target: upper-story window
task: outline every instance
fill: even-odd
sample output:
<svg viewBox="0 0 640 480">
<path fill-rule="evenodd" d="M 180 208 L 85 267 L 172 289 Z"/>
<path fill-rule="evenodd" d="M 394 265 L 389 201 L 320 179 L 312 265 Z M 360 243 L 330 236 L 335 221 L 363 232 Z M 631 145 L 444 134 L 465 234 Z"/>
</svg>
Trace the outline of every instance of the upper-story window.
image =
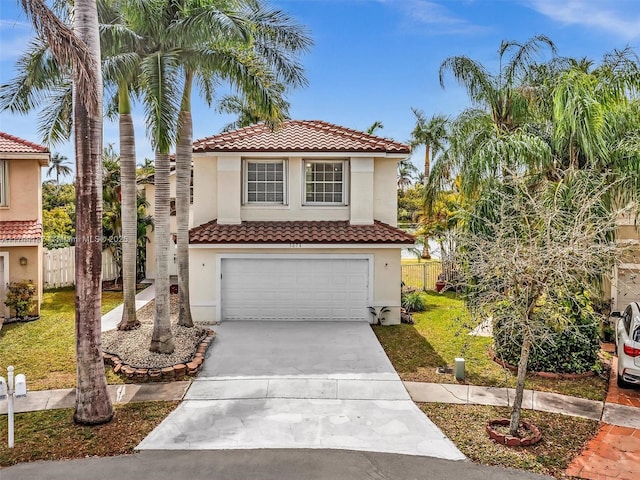
<svg viewBox="0 0 640 480">
<path fill-rule="evenodd" d="M 0 160 L 0 206 L 8 206 L 8 200 L 9 202 L 8 193 L 8 184 L 9 180 L 8 175 L 8 161 L 4 160 Z"/>
<path fill-rule="evenodd" d="M 318 204 L 347 205 L 347 200 L 346 194 L 347 188 L 346 177 L 347 161 L 326 161 L 306 160 L 304 163 L 305 167 L 304 180 L 304 203 L 308 205 Z"/>
<path fill-rule="evenodd" d="M 244 188 L 243 199 L 245 204 L 257 203 L 268 204 L 286 204 L 286 162 L 283 160 L 245 160 L 243 165 L 244 167 Z"/>
</svg>

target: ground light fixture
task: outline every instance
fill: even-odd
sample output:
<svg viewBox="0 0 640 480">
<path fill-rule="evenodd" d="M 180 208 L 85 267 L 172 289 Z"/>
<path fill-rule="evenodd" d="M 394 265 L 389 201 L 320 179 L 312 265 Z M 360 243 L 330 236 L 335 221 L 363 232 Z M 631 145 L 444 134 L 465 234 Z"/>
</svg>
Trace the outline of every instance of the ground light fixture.
<svg viewBox="0 0 640 480">
<path fill-rule="evenodd" d="M 26 397 L 27 393 L 26 382 L 26 378 L 24 374 L 19 374 L 14 376 L 14 367 L 12 366 L 7 367 L 8 375 L 6 381 L 4 377 L 0 376 L 0 400 L 7 399 L 8 403 L 7 413 L 8 423 L 8 448 L 14 448 L 14 397 Z"/>
</svg>

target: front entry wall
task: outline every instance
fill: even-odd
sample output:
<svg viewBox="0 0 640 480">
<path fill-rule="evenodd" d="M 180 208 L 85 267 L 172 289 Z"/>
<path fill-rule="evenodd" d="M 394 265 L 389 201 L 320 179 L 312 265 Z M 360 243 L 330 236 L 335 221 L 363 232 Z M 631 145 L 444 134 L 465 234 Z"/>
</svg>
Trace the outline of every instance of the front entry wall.
<svg viewBox="0 0 640 480">
<path fill-rule="evenodd" d="M 331 269 L 330 264 L 343 259 L 351 268 L 360 269 L 366 268 L 368 296 L 364 310 L 358 295 L 359 287 L 352 288 L 349 294 L 354 295 L 353 299 L 357 309 L 364 312 L 362 319 L 373 321 L 367 307 L 389 307 L 390 311 L 386 316 L 387 323 L 394 324 L 400 323 L 400 286 L 401 282 L 400 249 L 392 248 L 362 249 L 358 248 L 326 249 L 311 248 L 307 249 L 297 248 L 295 254 L 289 249 L 226 249 L 191 246 L 190 251 L 190 292 L 192 312 L 195 321 L 208 324 L 224 320 L 224 314 L 229 312 L 222 300 L 229 297 L 220 277 L 230 265 L 233 270 L 233 260 L 225 266 L 225 259 L 264 259 L 268 264 L 270 260 L 310 260 L 306 268 L 311 269 L 318 267 L 317 261 L 324 259 L 330 261 L 320 269 Z M 317 308 L 318 302 L 310 301 L 314 311 L 305 312 L 298 310 L 299 314 L 309 320 L 320 319 L 328 314 L 336 319 L 359 316 L 352 313 L 342 314 L 344 308 L 330 309 L 323 313 Z M 252 292 L 260 282 L 268 281 L 268 276 L 261 279 L 247 279 L 246 298 L 249 303 L 248 308 L 259 308 L 260 296 Z M 331 300 L 331 295 L 337 295 L 336 289 L 329 288 L 324 292 L 318 292 L 317 301 L 324 295 L 328 302 L 340 307 L 340 295 Z M 349 273 L 338 273 L 339 281 L 356 281 L 363 276 L 354 272 L 352 280 L 348 280 Z M 277 272 L 278 277 L 283 275 L 290 278 L 277 279 L 279 283 L 289 281 L 291 276 L 285 272 Z M 265 312 L 272 316 L 278 314 L 275 309 Z M 320 273 L 318 282 L 325 281 Z M 236 307 L 231 312 L 234 316 L 238 311 Z M 313 290 L 313 283 L 306 285 Z M 362 264 L 366 259 L 366 267 Z M 304 286 L 298 290 L 304 290 Z"/>
</svg>

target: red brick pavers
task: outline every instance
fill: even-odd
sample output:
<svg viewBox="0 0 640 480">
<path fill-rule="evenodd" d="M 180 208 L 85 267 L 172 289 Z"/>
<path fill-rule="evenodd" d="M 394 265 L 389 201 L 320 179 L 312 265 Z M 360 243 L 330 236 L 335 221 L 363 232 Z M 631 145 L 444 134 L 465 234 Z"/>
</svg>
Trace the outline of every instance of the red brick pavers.
<svg viewBox="0 0 640 480">
<path fill-rule="evenodd" d="M 628 480 L 640 480 L 640 429 L 602 424 L 596 436 L 591 439 L 581 454 L 572 461 L 565 473 L 570 476 L 593 480 L 609 480 L 613 479 Z M 616 373 L 617 359 L 613 358 L 607 402 L 630 406 L 640 407 L 640 390 L 622 389 L 617 386 L 616 379 Z"/>
<path fill-rule="evenodd" d="M 610 379 L 608 393 L 606 401 L 608 403 L 612 403 L 640 408 L 640 388 L 635 389 L 619 388 L 616 381 L 617 363 L 617 357 L 614 357 L 612 362 Z"/>
</svg>

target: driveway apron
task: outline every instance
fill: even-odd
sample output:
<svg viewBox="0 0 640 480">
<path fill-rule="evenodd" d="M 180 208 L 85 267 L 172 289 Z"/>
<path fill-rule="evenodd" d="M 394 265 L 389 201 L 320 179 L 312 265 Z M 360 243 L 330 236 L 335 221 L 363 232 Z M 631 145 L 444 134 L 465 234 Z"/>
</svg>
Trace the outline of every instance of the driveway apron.
<svg viewBox="0 0 640 480">
<path fill-rule="evenodd" d="M 414 404 L 369 325 L 363 322 L 319 322 L 227 321 L 216 327 L 216 340 L 208 352 L 203 369 L 188 391 L 182 404 L 140 443 L 138 450 L 209 450 L 274 448 L 341 449 L 429 456 L 457 460 L 466 458 Z"/>
</svg>

